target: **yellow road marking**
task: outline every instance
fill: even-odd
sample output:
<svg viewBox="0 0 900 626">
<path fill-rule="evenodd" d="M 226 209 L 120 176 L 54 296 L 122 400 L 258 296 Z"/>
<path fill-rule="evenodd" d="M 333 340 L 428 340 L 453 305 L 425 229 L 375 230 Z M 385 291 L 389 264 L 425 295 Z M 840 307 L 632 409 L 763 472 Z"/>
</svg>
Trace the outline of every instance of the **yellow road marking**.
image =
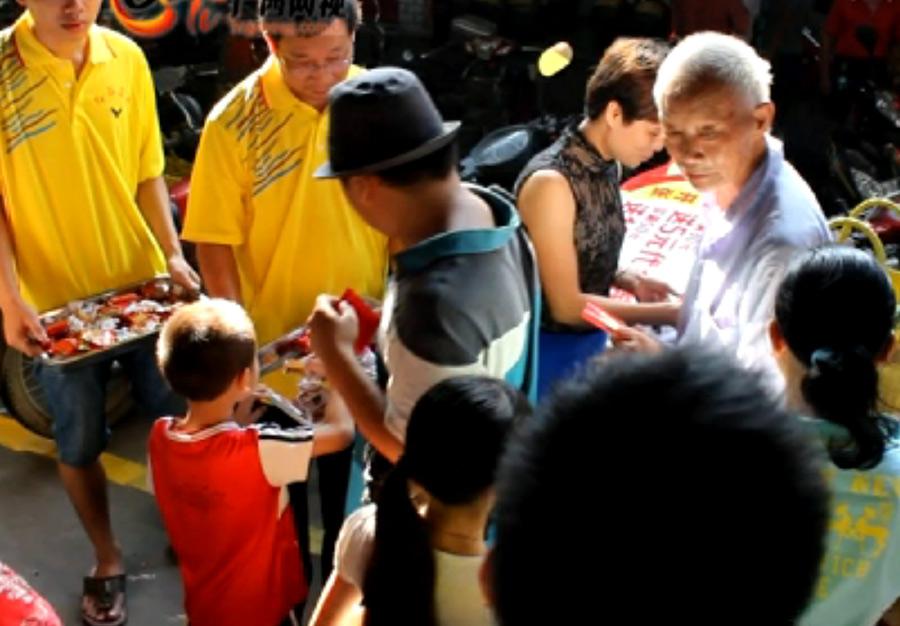
<svg viewBox="0 0 900 626">
<path fill-rule="evenodd" d="M 11 417 L 5 416 L 0 416 L 0 445 L 13 451 L 33 453 L 56 459 L 56 447 L 53 441 L 37 435 L 27 430 Z M 147 479 L 146 466 L 141 464 L 110 453 L 103 452 L 100 459 L 110 481 L 116 484 L 137 489 L 149 493 Z"/>
<path fill-rule="evenodd" d="M 13 419 L 3 415 L 0 419 L 0 445 L 9 449 L 20 452 L 30 452 L 48 456 L 55 456 L 56 445 L 53 441 L 36 435 L 28 431 Z"/>
<path fill-rule="evenodd" d="M 56 447 L 54 442 L 30 432 L 9 416 L 0 415 L 0 446 L 14 451 L 38 454 L 56 460 Z M 134 488 L 150 494 L 147 479 L 147 466 L 104 451 L 101 455 L 100 460 L 110 481 L 121 486 Z M 323 536 L 323 530 L 314 526 L 310 526 L 310 549 L 313 554 L 320 555 Z"/>
</svg>

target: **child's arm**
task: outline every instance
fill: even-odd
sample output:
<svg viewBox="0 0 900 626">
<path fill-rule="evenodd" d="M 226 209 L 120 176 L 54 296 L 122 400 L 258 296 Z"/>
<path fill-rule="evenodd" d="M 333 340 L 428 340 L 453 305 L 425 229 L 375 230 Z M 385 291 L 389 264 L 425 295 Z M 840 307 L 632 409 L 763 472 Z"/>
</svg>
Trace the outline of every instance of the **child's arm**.
<svg viewBox="0 0 900 626">
<path fill-rule="evenodd" d="M 360 604 L 362 600 L 362 588 L 367 568 L 371 558 L 374 542 L 376 516 L 374 504 L 356 510 L 345 520 L 335 544 L 334 557 L 334 568 L 320 596 L 310 622 L 310 626 L 345 626 L 362 624 L 364 611 Z"/>
<path fill-rule="evenodd" d="M 354 435 L 352 419 L 344 402 L 335 393 L 327 404 L 323 421 L 312 426 L 299 424 L 290 428 L 283 428 L 274 424 L 255 425 L 251 427 L 258 431 L 260 460 L 267 480 L 272 486 L 283 486 L 291 483 L 307 481 L 309 462 L 313 457 L 340 451 L 351 445 Z"/>
<path fill-rule="evenodd" d="M 332 393 L 326 405 L 324 419 L 313 427 L 314 434 L 312 456 L 316 457 L 342 451 L 352 444 L 355 433 L 353 419 L 346 404 L 338 393 Z"/>
<path fill-rule="evenodd" d="M 362 593 L 358 587 L 342 578 L 332 571 L 328 580 L 322 592 L 310 622 L 310 626 L 347 626 L 361 624 L 365 609 L 360 605 L 362 598 Z"/>
<path fill-rule="evenodd" d="M 294 482 L 306 482 L 314 445 L 314 431 L 308 426 L 298 426 L 290 428 L 283 428 L 274 424 L 252 425 L 250 429 L 258 430 L 258 450 L 263 473 L 268 483 L 275 487 L 282 487 Z"/>
</svg>

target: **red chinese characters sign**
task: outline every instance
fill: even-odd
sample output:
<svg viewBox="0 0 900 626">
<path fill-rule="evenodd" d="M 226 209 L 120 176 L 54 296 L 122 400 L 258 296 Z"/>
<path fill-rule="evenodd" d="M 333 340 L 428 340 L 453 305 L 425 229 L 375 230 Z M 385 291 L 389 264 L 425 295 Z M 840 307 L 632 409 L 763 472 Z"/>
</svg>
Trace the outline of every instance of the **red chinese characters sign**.
<svg viewBox="0 0 900 626">
<path fill-rule="evenodd" d="M 620 258 L 620 266 L 667 282 L 678 292 L 683 292 L 686 287 L 699 243 L 703 233 L 702 197 L 672 166 L 666 165 L 648 172 L 627 182 L 623 187 L 623 201 L 627 232 Z"/>
</svg>

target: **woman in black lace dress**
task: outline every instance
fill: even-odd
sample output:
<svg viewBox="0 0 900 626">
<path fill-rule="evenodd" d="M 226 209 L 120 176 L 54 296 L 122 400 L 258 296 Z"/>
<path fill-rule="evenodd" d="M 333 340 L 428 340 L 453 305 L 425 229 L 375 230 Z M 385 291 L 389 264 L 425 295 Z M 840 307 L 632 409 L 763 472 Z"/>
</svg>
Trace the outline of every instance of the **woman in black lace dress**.
<svg viewBox="0 0 900 626">
<path fill-rule="evenodd" d="M 618 259 L 626 231 L 620 189 L 622 166 L 635 167 L 652 156 L 663 146 L 663 134 L 651 92 L 658 68 L 668 50 L 664 43 L 646 39 L 619 39 L 607 49 L 586 88 L 585 119 L 565 132 L 554 144 L 533 158 L 520 175 L 516 185 L 517 204 L 536 248 L 544 295 L 539 378 L 539 390 L 544 393 L 554 381 L 571 372 L 573 366 L 602 351 L 606 343 L 606 334 L 590 329 L 581 319 L 581 310 L 591 300 L 630 324 L 675 324 L 678 304 L 669 302 L 670 289 L 662 283 L 618 269 Z M 608 298 L 612 285 L 633 292 L 639 303 L 628 303 Z"/>
</svg>

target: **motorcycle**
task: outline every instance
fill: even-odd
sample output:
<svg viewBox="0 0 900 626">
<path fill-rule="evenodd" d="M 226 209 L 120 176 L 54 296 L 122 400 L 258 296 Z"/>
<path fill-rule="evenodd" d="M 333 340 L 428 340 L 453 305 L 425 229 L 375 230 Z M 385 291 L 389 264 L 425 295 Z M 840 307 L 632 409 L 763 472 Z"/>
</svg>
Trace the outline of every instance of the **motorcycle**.
<svg viewBox="0 0 900 626">
<path fill-rule="evenodd" d="M 550 145 L 556 140 L 566 127 L 577 120 L 578 116 L 562 117 L 546 114 L 525 124 L 518 124 L 500 128 L 490 133 L 477 143 L 460 162 L 460 175 L 463 180 L 487 187 L 496 186 L 511 192 L 519 174 L 531 158 Z"/>
<path fill-rule="evenodd" d="M 543 48 L 524 45 L 498 34 L 496 23 L 474 15 L 462 15 L 451 20 L 449 39 L 440 46 L 422 51 L 417 50 L 416 41 L 398 35 L 386 37 L 384 58 L 386 63 L 403 67 L 415 73 L 425 85 L 445 119 L 461 120 L 462 124 L 458 141 L 460 152 L 467 153 L 486 135 L 501 127 L 525 123 L 543 114 L 538 88 L 538 82 L 534 63 Z"/>
<path fill-rule="evenodd" d="M 848 209 L 870 198 L 896 196 L 900 187 L 900 114 L 896 95 L 884 86 L 876 75 L 874 55 L 876 35 L 872 27 L 862 26 L 857 29 L 856 38 L 871 55 L 868 61 L 856 66 L 838 65 L 834 85 L 836 101 L 846 103 L 844 109 L 836 112 L 827 153 L 830 171 L 837 186 L 841 208 Z"/>
<path fill-rule="evenodd" d="M 570 65 L 573 55 L 567 44 L 561 43 L 549 49 L 523 45 L 499 35 L 495 23 L 481 17 L 467 14 L 453 19 L 450 24 L 450 38 L 442 46 L 418 53 L 408 45 L 402 48 L 397 59 L 391 60 L 390 55 L 396 55 L 397 41 L 388 38 L 385 45 L 388 61 L 403 66 L 417 74 L 425 85 L 445 119 L 460 119 L 462 123 L 458 144 L 463 157 L 459 164 L 462 180 L 484 186 L 495 186 L 511 191 L 519 173 L 533 156 L 551 144 L 577 116 L 549 113 L 545 96 L 547 81 Z M 557 53 L 559 45 L 569 56 L 558 57 L 551 70 L 543 73 L 538 68 L 539 57 Z"/>
</svg>

